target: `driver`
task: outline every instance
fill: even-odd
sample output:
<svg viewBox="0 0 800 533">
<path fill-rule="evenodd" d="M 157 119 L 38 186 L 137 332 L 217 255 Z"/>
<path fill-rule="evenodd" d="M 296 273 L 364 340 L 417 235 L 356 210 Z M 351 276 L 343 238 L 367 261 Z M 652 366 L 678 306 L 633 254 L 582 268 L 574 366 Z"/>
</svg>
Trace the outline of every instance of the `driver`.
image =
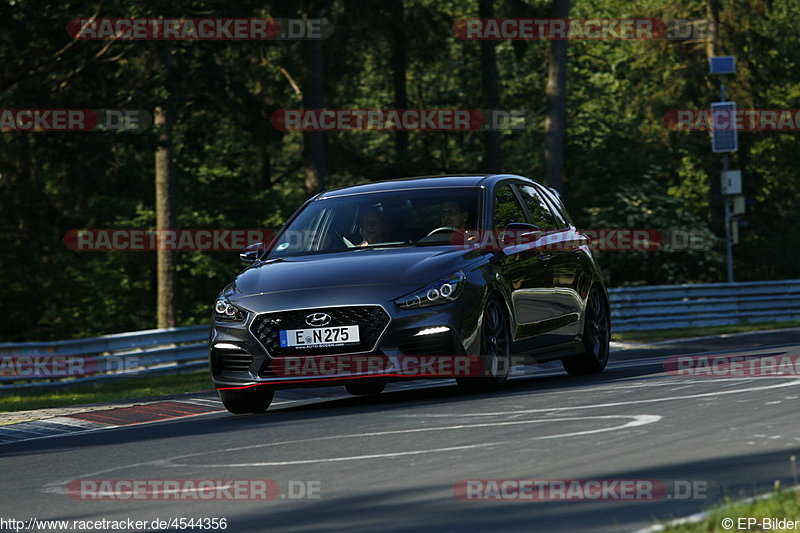
<svg viewBox="0 0 800 533">
<path fill-rule="evenodd" d="M 373 208 L 366 212 L 362 221 L 364 240 L 358 245 L 362 247 L 381 242 L 385 242 L 385 223 L 382 211 L 378 208 Z"/>
<path fill-rule="evenodd" d="M 451 227 L 462 230 L 466 229 L 469 216 L 469 211 L 462 206 L 458 201 L 452 200 L 447 200 L 441 204 L 441 225 L 447 227 Z"/>
<path fill-rule="evenodd" d="M 441 204 L 440 217 L 442 229 L 446 229 L 455 230 L 455 234 L 451 235 L 450 240 L 451 244 L 472 246 L 476 241 L 477 236 L 472 232 L 467 230 L 470 216 L 470 211 L 459 201 L 450 199 L 445 201 Z"/>
</svg>

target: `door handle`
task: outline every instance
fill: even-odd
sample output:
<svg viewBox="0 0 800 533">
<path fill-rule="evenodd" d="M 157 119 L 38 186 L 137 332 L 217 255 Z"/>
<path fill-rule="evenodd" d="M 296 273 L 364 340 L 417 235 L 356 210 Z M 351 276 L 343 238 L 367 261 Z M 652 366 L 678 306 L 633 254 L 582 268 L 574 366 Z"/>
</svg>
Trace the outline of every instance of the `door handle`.
<svg viewBox="0 0 800 533">
<path fill-rule="evenodd" d="M 538 257 L 541 262 L 546 262 L 550 260 L 551 256 L 551 254 L 547 253 L 543 253 L 538 256 Z"/>
</svg>

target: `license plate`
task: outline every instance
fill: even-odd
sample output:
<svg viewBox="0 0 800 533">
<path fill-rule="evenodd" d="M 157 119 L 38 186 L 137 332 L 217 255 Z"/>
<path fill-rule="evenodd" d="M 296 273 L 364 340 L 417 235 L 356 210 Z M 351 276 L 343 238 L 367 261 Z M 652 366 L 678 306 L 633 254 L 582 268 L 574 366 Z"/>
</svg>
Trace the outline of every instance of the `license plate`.
<svg viewBox="0 0 800 533">
<path fill-rule="evenodd" d="M 280 347 L 312 348 L 310 347 L 332 347 L 350 344 L 358 344 L 360 341 L 358 325 L 346 326 L 300 329 L 288 330 L 280 330 Z"/>
</svg>

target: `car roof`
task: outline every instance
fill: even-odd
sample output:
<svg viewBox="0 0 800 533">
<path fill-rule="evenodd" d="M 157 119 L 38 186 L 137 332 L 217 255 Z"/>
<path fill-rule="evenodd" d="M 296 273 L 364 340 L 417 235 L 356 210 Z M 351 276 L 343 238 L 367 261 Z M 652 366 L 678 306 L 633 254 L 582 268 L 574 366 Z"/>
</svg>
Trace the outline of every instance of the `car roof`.
<svg viewBox="0 0 800 533">
<path fill-rule="evenodd" d="M 318 199 L 358 194 L 406 189 L 428 188 L 477 187 L 487 185 L 492 182 L 508 178 L 522 179 L 528 181 L 528 179 L 521 176 L 506 174 L 460 174 L 458 175 L 422 176 L 384 180 L 358 185 L 328 190 L 319 195 Z"/>
</svg>

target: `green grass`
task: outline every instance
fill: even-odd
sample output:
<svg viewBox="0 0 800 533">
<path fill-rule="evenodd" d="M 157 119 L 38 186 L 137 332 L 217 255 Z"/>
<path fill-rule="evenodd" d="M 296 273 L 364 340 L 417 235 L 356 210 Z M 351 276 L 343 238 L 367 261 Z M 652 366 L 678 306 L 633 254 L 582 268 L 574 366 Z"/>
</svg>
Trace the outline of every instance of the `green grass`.
<svg viewBox="0 0 800 533">
<path fill-rule="evenodd" d="M 80 385 L 25 391 L 16 391 L 10 394 L 0 395 L 0 412 L 6 412 L 77 405 L 146 397 L 212 390 L 208 369 L 192 372 L 173 375 L 141 376 L 117 380 L 111 382 Z"/>
<path fill-rule="evenodd" d="M 612 340 L 617 341 L 638 341 L 642 342 L 664 340 L 731 333 L 748 332 L 775 329 L 783 329 L 800 327 L 800 321 L 786 321 L 784 322 L 769 322 L 722 326 L 702 327 L 696 327 L 664 330 L 646 331 L 612 332 Z"/>
<path fill-rule="evenodd" d="M 750 525 L 750 529 L 741 529 L 751 532 L 760 532 L 789 531 L 800 532 L 800 528 L 776 529 L 765 529 L 761 527 L 763 518 L 773 518 L 800 521 L 800 490 L 790 491 L 783 490 L 772 494 L 767 498 L 745 503 L 728 502 L 711 510 L 705 520 L 692 524 L 685 524 L 666 528 L 664 531 L 668 533 L 721 533 L 733 531 L 741 531 L 737 527 L 739 518 L 752 518 L 757 519 L 757 525 Z M 722 525 L 722 521 L 727 518 L 733 520 L 733 528 L 725 529 Z"/>
</svg>

